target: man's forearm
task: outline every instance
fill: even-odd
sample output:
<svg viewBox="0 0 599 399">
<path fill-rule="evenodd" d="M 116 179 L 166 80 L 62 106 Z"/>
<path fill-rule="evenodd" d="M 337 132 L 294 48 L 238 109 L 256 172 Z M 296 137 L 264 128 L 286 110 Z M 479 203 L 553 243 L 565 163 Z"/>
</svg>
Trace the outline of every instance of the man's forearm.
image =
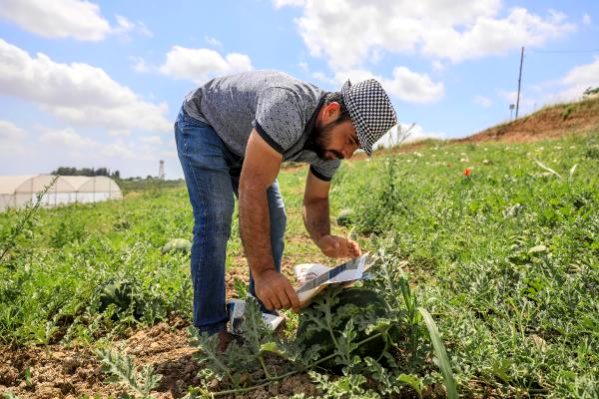
<svg viewBox="0 0 599 399">
<path fill-rule="evenodd" d="M 275 270 L 274 261 L 272 253 L 272 246 L 270 240 L 270 223 L 266 190 L 259 190 L 251 188 L 244 189 L 240 187 L 239 196 L 240 229 L 246 257 L 247 257 L 252 273 L 256 276 L 267 270 Z"/>
<path fill-rule="evenodd" d="M 304 208 L 303 217 L 305 226 L 313 241 L 316 243 L 324 236 L 330 234 L 329 203 L 328 199 L 320 199 L 316 200 L 313 200 L 304 204 Z"/>
</svg>

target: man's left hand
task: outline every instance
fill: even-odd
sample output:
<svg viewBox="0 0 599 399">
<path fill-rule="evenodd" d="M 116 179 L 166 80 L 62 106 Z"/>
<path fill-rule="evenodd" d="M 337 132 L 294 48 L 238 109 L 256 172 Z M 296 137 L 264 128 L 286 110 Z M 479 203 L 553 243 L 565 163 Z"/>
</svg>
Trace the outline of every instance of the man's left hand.
<svg viewBox="0 0 599 399">
<path fill-rule="evenodd" d="M 317 243 L 318 246 L 325 255 L 332 258 L 354 258 L 360 256 L 362 252 L 358 243 L 350 239 L 338 236 L 330 235 L 326 235 L 321 237 Z"/>
</svg>

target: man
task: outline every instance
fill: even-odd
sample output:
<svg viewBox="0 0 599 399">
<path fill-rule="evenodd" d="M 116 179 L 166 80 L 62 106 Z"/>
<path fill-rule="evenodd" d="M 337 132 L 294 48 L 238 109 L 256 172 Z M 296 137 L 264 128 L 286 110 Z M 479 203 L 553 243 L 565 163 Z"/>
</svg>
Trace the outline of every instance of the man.
<svg viewBox="0 0 599 399">
<path fill-rule="evenodd" d="M 238 197 L 241 236 L 250 268 L 250 291 L 266 310 L 300 308 L 297 296 L 288 279 L 280 273 L 286 223 L 286 214 L 276 178 L 282 163 L 286 161 L 306 162 L 310 164 L 304 195 L 304 223 L 312 239 L 325 255 L 335 258 L 357 257 L 362 253 L 357 242 L 330 234 L 329 205 L 328 197 L 330 182 L 342 159 L 349 159 L 359 147 L 370 155 L 374 143 L 397 122 L 395 113 L 387 95 L 376 80 L 368 80 L 353 86 L 348 80 L 339 93 L 329 93 L 279 72 L 255 71 L 213 79 L 188 95 L 174 126 L 178 153 L 183 169 L 195 220 L 191 262 L 191 271 L 194 293 L 194 325 L 202 332 L 223 334 L 228 319 L 225 307 L 225 271 L 226 249 L 234 206 L 234 194 Z"/>
</svg>

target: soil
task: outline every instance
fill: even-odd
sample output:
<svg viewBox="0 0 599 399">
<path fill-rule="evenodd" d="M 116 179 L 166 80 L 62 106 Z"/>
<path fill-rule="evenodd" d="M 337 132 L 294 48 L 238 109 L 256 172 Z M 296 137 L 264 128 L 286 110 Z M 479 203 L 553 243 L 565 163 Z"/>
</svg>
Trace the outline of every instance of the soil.
<svg viewBox="0 0 599 399">
<path fill-rule="evenodd" d="M 107 375 L 102 372 L 100 362 L 89 347 L 67 347 L 60 345 L 49 345 L 42 347 L 30 347 L 20 348 L 0 347 L 0 395 L 9 391 L 21 398 L 51 399 L 58 398 L 79 398 L 85 395 L 101 397 L 116 397 L 126 392 L 120 384 L 110 384 L 106 382 Z M 174 315 L 169 321 L 159 323 L 147 329 L 137 331 L 127 338 L 114 342 L 114 347 L 133 357 L 137 366 L 152 365 L 156 373 L 163 375 L 160 384 L 151 395 L 156 398 L 179 398 L 185 395 L 189 386 L 198 386 L 200 382 L 197 377 L 199 366 L 192 356 L 197 350 L 189 346 L 187 331 L 189 323 L 180 317 Z M 286 397 L 297 393 L 316 394 L 316 389 L 306 374 L 299 374 L 286 379 L 282 382 L 241 395 L 233 396 L 237 398 L 267 398 L 279 395 Z"/>
<path fill-rule="evenodd" d="M 474 135 L 453 141 L 461 143 L 473 143 L 487 141 L 518 142 L 530 142 L 540 140 L 555 139 L 574 134 L 582 134 L 599 130 L 599 98 L 591 98 L 577 103 L 563 104 L 545 108 L 539 111 L 511 122 L 492 127 Z"/>
</svg>

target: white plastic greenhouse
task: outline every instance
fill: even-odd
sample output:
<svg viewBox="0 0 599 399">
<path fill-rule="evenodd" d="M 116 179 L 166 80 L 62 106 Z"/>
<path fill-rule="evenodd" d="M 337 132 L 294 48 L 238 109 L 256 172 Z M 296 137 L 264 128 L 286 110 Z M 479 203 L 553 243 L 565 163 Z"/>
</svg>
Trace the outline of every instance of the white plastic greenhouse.
<svg viewBox="0 0 599 399">
<path fill-rule="evenodd" d="M 122 198 L 122 193 L 116 182 L 108 177 L 102 176 L 89 177 L 85 176 L 59 176 L 54 184 L 41 199 L 41 205 L 48 207 L 78 202 L 83 203 L 89 203 Z M 25 206 L 29 203 L 35 203 L 37 194 L 51 183 L 55 176 L 51 175 L 39 175 L 35 176 L 0 176 L 0 212 L 10 208 L 20 208 Z"/>
</svg>

